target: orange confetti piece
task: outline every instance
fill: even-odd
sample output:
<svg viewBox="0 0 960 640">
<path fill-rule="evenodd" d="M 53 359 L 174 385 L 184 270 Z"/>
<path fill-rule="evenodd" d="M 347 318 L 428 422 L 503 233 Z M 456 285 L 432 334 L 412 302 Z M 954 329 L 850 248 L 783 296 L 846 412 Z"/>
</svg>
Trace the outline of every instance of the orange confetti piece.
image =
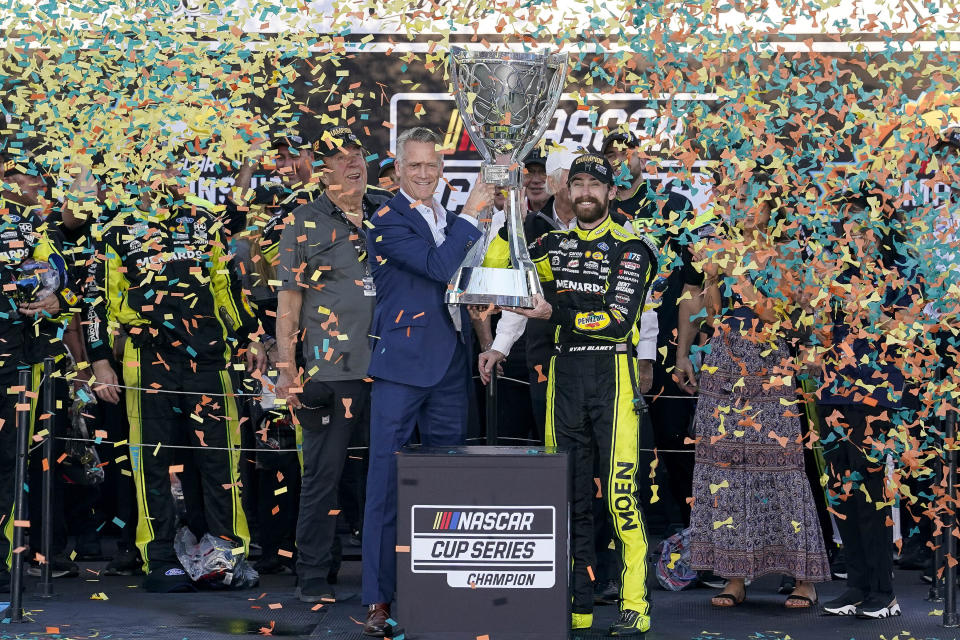
<svg viewBox="0 0 960 640">
<path fill-rule="evenodd" d="M 410 546 L 404 545 L 397 545 L 394 550 L 398 553 L 409 553 L 410 551 Z"/>
<path fill-rule="evenodd" d="M 538 383 L 540 383 L 548 381 L 548 377 L 543 373 L 543 364 L 537 364 L 534 368 L 538 375 Z"/>
</svg>

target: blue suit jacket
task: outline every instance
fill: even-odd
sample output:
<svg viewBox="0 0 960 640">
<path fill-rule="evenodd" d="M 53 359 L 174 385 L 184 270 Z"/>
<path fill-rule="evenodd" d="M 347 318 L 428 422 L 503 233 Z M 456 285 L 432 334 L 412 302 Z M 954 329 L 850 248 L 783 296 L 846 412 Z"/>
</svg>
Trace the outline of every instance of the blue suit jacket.
<svg viewBox="0 0 960 640">
<path fill-rule="evenodd" d="M 373 377 L 419 387 L 430 387 L 440 382 L 449 367 L 458 337 L 444 300 L 448 285 L 472 246 L 483 235 L 476 227 L 458 216 L 448 213 L 444 242 L 437 247 L 427 222 L 403 195 L 399 193 L 371 218 L 372 228 L 367 230 L 368 246 L 377 295 L 371 330 L 371 361 L 368 373 Z M 470 319 L 465 307 L 460 307 L 463 340 L 469 345 Z"/>
</svg>

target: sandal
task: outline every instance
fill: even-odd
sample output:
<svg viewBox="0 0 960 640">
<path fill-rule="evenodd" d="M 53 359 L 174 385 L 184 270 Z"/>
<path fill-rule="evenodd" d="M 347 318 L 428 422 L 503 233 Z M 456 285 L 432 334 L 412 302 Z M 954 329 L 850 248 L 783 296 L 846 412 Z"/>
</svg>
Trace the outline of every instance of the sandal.
<svg viewBox="0 0 960 640">
<path fill-rule="evenodd" d="M 785 600 L 784 604 L 785 608 L 792 609 L 801 609 L 810 608 L 818 602 L 818 597 L 815 595 L 813 599 L 806 596 L 796 594 L 792 594 Z"/>
<path fill-rule="evenodd" d="M 733 593 L 722 593 L 715 596 L 711 599 L 711 604 L 716 607 L 721 608 L 729 608 L 737 606 L 743 603 L 746 598 L 746 593 L 738 600 Z"/>
</svg>

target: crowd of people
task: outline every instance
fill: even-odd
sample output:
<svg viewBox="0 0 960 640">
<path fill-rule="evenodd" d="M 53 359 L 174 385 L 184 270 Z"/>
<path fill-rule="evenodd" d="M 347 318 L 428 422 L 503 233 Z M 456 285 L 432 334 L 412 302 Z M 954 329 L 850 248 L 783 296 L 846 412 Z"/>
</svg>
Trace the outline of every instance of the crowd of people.
<svg viewBox="0 0 960 640">
<path fill-rule="evenodd" d="M 531 308 L 471 307 L 446 303 L 448 284 L 473 246 L 480 244 L 488 267 L 510 266 L 503 193 L 478 180 L 458 214 L 445 210 L 434 196 L 443 174 L 442 137 L 425 127 L 398 132 L 395 157 L 382 161 L 371 180 L 364 143 L 349 127 L 305 128 L 256 143 L 234 172 L 232 194 L 222 206 L 192 196 L 175 161 L 128 185 L 135 204 L 121 207 L 104 195 L 104 157 L 79 167 L 65 197 L 56 201 L 28 141 L 6 145 L 2 168 L 2 380 L 15 389 L 19 370 L 30 370 L 37 390 L 44 358 L 56 361 L 57 435 L 77 434 L 78 422 L 99 436 L 105 483 L 80 482 L 58 466 L 53 556 L 42 558 L 31 535 L 30 571 L 49 561 L 55 577 L 79 575 L 74 559 L 100 555 L 100 534 L 114 530 L 120 541 L 105 574 L 143 574 L 147 592 L 196 590 L 175 549 L 178 527 L 226 541 L 244 558 L 253 539 L 262 549 L 256 571 L 296 573 L 298 598 L 308 603 L 335 602 L 343 531 L 362 547 L 365 635 L 388 636 L 396 587 L 397 494 L 395 453 L 408 444 L 462 445 L 478 420 L 476 383 L 490 384 L 495 369 L 530 383 L 509 390 L 510 419 L 501 421 L 503 440 L 539 443 L 569 451 L 573 476 L 571 511 L 572 629 L 590 628 L 595 603 L 620 603 L 612 635 L 641 635 L 650 628 L 649 570 L 641 449 L 660 449 L 670 495 L 690 539 L 689 562 L 704 583 L 721 589 L 710 601 L 717 607 L 737 607 L 758 576 L 780 573 L 787 608 L 815 607 L 818 583 L 845 576 L 848 590 L 822 607 L 829 614 L 881 618 L 901 613 L 891 583 L 896 489 L 887 466 L 896 429 L 936 430 L 918 417 L 917 375 L 904 371 L 893 327 L 911 322 L 926 295 L 909 284 L 911 263 L 897 231 L 901 213 L 883 189 L 866 182 L 832 199 L 819 235 L 797 223 L 786 184 L 760 158 L 736 181 L 720 164 L 711 171 L 709 205 L 697 209 L 681 189 L 650 181 L 641 141 L 627 130 L 608 132 L 598 153 L 547 142 L 523 160 L 524 234 L 543 289 Z M 0 510 L 6 514 L 0 587 L 9 589 L 16 430 L 1 427 Z M 929 563 L 929 516 L 901 508 L 901 562 Z M 960 149 L 960 131 L 952 130 L 937 149 L 940 171 L 950 171 Z M 16 425 L 16 395 L 0 399 L 1 424 Z M 30 491 L 30 532 L 40 532 L 38 491 Z M 786 256 L 800 255 L 808 272 L 780 268 Z M 653 442 L 640 442 L 644 424 L 652 426 Z M 31 487 L 39 483 L 41 464 L 33 461 Z"/>
</svg>

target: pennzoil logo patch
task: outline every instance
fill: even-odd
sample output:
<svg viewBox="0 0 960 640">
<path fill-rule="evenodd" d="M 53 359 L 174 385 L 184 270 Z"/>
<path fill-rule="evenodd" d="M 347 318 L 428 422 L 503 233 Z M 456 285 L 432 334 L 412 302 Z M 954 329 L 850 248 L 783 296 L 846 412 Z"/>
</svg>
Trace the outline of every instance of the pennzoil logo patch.
<svg viewBox="0 0 960 640">
<path fill-rule="evenodd" d="M 604 328 L 610 324 L 610 317 L 606 314 L 599 314 L 588 313 L 576 315 L 575 324 L 578 329 L 593 331 L 599 330 Z"/>
</svg>

